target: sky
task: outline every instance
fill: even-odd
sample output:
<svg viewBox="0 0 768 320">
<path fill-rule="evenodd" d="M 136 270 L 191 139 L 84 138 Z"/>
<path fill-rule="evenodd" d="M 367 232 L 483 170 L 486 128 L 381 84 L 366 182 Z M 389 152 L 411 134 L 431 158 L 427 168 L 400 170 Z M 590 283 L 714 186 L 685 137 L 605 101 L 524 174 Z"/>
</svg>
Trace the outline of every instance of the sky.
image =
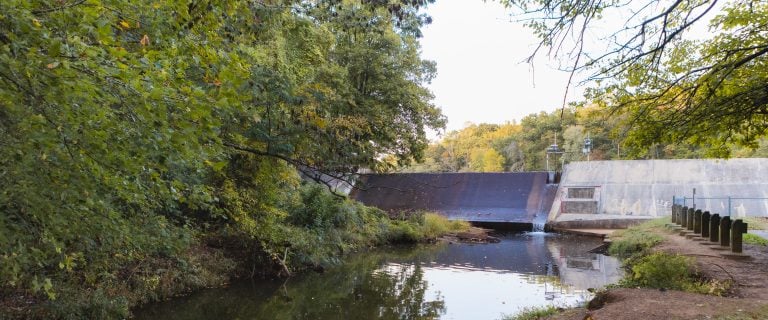
<svg viewBox="0 0 768 320">
<path fill-rule="evenodd" d="M 434 21 L 422 29 L 422 57 L 437 62 L 437 76 L 428 87 L 435 96 L 434 103 L 441 108 L 448 121 L 446 132 L 464 128 L 469 123 L 503 123 L 515 120 L 519 122 L 525 116 L 543 111 L 550 112 L 561 108 L 568 83 L 569 72 L 557 70 L 559 64 L 571 65 L 570 61 L 559 60 L 548 57 L 546 48 L 540 52 L 533 64 L 529 64 L 525 61 L 533 52 L 538 42 L 532 31 L 516 21 L 502 5 L 494 1 L 470 0 L 441 0 L 427 6 L 426 11 Z M 607 51 L 611 43 L 600 39 L 616 30 L 621 29 L 633 12 L 625 10 L 615 10 L 587 28 L 588 39 L 584 51 L 598 53 Z M 713 35 L 706 22 L 720 11 L 726 1 L 722 1 L 707 17 L 684 33 L 684 38 L 697 40 L 710 39 Z M 585 87 L 577 84 L 584 79 L 576 74 L 568 91 L 566 102 L 582 101 Z M 642 19 L 642 15 L 655 14 L 665 9 L 657 6 L 643 7 L 644 13 L 634 19 Z M 429 132 L 428 137 L 433 140 L 441 138 L 438 132 Z"/>
<path fill-rule="evenodd" d="M 428 6 L 426 11 L 434 21 L 423 29 L 422 48 L 422 57 L 437 62 L 437 76 L 428 86 L 435 96 L 435 103 L 448 118 L 447 131 L 462 129 L 468 123 L 502 123 L 521 119 L 527 115 L 542 111 L 551 112 L 561 107 L 568 80 L 569 73 L 557 70 L 557 62 L 543 55 L 531 65 L 525 62 L 535 48 L 537 41 L 531 30 L 524 27 L 518 22 L 513 22 L 504 7 L 500 3 L 477 0 L 442 0 Z M 584 88 L 571 86 L 567 101 L 580 101 Z M 429 138 L 436 138 L 434 131 Z"/>
</svg>

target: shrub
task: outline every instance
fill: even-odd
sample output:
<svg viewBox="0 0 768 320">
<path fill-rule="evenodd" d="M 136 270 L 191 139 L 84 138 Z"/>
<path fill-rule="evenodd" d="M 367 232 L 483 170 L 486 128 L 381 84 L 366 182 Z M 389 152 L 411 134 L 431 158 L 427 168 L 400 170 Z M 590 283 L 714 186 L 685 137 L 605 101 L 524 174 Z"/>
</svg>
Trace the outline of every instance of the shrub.
<svg viewBox="0 0 768 320">
<path fill-rule="evenodd" d="M 661 252 L 657 252 L 638 259 L 631 267 L 631 276 L 626 280 L 628 285 L 634 286 L 683 290 L 687 284 L 691 282 L 693 272 L 691 259 L 680 255 L 673 255 Z"/>
<path fill-rule="evenodd" d="M 638 258 L 631 262 L 630 273 L 622 281 L 621 285 L 627 287 L 634 287 L 663 288 L 704 294 L 721 295 L 727 291 L 730 286 L 730 282 L 714 280 L 707 280 L 697 277 L 694 265 L 693 259 L 685 256 L 660 252 L 655 253 Z"/>
<path fill-rule="evenodd" d="M 662 241 L 662 237 L 652 230 L 657 229 L 660 222 L 664 221 L 661 219 L 656 219 L 636 226 L 634 226 L 616 233 L 612 237 L 613 241 L 608 249 L 608 253 L 623 259 L 628 259 L 632 257 L 642 256 L 648 253 L 649 249 L 656 245 Z"/>
</svg>

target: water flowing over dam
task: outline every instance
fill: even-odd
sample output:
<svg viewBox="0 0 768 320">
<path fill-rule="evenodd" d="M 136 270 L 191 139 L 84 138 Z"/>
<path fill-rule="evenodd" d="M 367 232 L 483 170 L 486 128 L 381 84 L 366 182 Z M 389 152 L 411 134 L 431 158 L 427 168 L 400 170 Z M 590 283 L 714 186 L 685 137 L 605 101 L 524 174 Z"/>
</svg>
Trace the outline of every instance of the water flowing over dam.
<svg viewBox="0 0 768 320">
<path fill-rule="evenodd" d="M 391 212 L 419 210 L 434 211 L 451 219 L 465 220 L 478 224 L 497 224 L 518 225 L 529 229 L 536 223 L 544 224 L 554 198 L 556 187 L 547 183 L 552 177 L 546 172 L 525 172 L 521 173 L 423 173 L 377 174 L 362 176 L 357 187 L 350 193 L 350 197 L 366 204 Z"/>
</svg>

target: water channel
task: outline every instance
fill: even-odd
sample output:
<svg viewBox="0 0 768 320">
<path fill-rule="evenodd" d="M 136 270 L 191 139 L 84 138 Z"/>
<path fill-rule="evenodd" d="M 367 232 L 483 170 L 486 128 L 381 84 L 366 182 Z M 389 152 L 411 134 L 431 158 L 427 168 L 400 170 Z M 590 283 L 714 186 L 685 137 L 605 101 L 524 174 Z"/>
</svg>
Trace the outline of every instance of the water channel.
<svg viewBox="0 0 768 320">
<path fill-rule="evenodd" d="M 134 312 L 137 319 L 499 319 L 505 314 L 513 314 L 526 307 L 543 306 L 573 306 L 588 300 L 591 294 L 585 289 L 599 287 L 617 281 L 621 275 L 618 262 L 614 258 L 587 252 L 601 244 L 599 238 L 538 232 L 525 233 L 512 233 L 501 236 L 501 242 L 492 244 L 441 244 L 383 248 L 349 257 L 344 264 L 321 273 L 307 273 L 285 280 L 243 280 L 226 288 L 206 290 L 166 302 L 151 304 Z"/>
</svg>

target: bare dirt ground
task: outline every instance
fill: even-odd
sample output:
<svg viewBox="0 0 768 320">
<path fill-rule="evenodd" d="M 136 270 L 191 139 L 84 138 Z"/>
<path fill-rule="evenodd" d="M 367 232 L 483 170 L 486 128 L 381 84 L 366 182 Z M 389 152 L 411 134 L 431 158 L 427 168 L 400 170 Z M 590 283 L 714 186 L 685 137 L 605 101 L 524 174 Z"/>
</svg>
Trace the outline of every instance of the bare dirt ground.
<svg viewBox="0 0 768 320">
<path fill-rule="evenodd" d="M 745 260 L 736 260 L 728 259 L 720 255 L 721 251 L 717 251 L 699 243 L 670 232 L 656 249 L 688 256 L 695 258 L 698 271 L 704 278 L 733 281 L 731 288 L 724 297 L 665 290 L 621 288 L 608 290 L 604 297 L 604 304 L 600 309 L 588 310 L 582 308 L 569 310 L 547 319 L 567 320 L 600 319 L 612 320 L 633 319 L 717 319 L 725 316 L 741 319 L 764 319 L 768 302 L 768 247 L 748 245 L 744 244 L 744 253 L 752 257 Z M 762 308 L 762 313 L 755 311 Z"/>
</svg>

